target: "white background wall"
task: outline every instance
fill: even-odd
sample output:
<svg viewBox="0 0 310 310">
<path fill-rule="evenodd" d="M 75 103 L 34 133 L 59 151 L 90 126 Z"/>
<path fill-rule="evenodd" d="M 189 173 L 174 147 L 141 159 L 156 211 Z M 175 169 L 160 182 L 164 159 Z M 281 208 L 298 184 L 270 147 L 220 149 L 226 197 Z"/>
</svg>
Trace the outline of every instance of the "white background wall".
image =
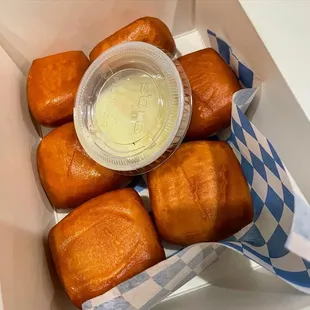
<svg viewBox="0 0 310 310">
<path fill-rule="evenodd" d="M 257 1 L 249 0 L 239 0 L 242 6 L 264 43 L 269 52 L 292 91 L 310 121 L 310 119 L 310 51 L 310 1 L 306 0 L 261 0 Z"/>
</svg>

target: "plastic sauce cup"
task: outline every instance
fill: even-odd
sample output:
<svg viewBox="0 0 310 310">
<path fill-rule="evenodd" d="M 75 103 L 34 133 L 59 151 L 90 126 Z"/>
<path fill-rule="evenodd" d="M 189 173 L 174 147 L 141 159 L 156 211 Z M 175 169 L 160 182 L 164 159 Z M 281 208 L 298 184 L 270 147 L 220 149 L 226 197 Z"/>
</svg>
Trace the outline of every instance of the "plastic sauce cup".
<svg viewBox="0 0 310 310">
<path fill-rule="evenodd" d="M 135 175 L 147 172 L 164 162 L 178 147 L 184 138 L 190 122 L 192 106 L 191 89 L 186 75 L 178 61 L 153 45 L 140 42 L 129 42 L 112 47 L 98 57 L 90 66 L 83 77 L 78 89 L 74 109 L 74 122 L 79 141 L 88 155 L 102 166 L 126 175 Z"/>
</svg>

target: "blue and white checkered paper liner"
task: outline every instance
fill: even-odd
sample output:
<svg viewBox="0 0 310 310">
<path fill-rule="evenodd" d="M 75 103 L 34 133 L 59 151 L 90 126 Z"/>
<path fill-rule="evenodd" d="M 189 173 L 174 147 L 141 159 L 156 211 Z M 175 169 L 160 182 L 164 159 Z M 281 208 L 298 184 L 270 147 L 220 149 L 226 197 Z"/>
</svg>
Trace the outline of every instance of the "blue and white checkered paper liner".
<svg viewBox="0 0 310 310">
<path fill-rule="evenodd" d="M 230 135 L 227 141 L 233 149 L 240 163 L 249 185 L 252 197 L 254 209 L 254 218 L 252 223 L 230 238 L 220 243 L 202 243 L 190 246 L 183 249 L 175 248 L 165 245 L 165 251 L 168 259 L 154 266 L 103 294 L 84 303 L 83 310 L 137 309 L 146 310 L 151 308 L 213 263 L 223 251 L 226 246 L 240 253 L 264 267 L 298 289 L 305 292 L 310 293 L 310 263 L 286 249 L 285 244 L 291 229 L 294 215 L 294 210 L 298 209 L 299 203 L 303 204 L 303 214 L 310 208 L 303 200 L 295 197 L 287 174 L 283 164 L 271 143 L 251 123 L 243 113 L 251 102 L 260 83 L 253 71 L 239 61 L 228 44 L 219 38 L 213 32 L 208 31 L 211 45 L 233 69 L 244 89 L 234 94 Z M 134 185 L 151 213 L 151 209 L 148 201 L 148 192 L 146 183 L 144 178 L 140 178 Z"/>
</svg>

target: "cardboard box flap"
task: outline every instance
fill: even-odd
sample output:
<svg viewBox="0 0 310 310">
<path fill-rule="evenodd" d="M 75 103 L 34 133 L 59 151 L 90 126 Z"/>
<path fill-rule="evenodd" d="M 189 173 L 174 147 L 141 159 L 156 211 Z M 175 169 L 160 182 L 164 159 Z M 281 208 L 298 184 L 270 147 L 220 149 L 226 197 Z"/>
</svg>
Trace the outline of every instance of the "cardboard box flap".
<svg viewBox="0 0 310 310">
<path fill-rule="evenodd" d="M 0 99 L 1 105 L 0 122 L 2 127 L 0 131 L 1 151 L 0 169 L 1 173 L 0 186 L 1 207 L 0 220 L 0 236 L 1 256 L 0 273 L 3 302 L 5 309 L 23 309 L 24 297 L 32 300 L 33 309 L 48 309 L 53 297 L 53 287 L 46 261 L 46 256 L 44 252 L 42 233 L 46 234 L 50 227 L 54 222 L 53 211 L 40 184 L 36 168 L 35 155 L 39 137 L 31 121 L 25 97 L 25 77 L 0 46 L 0 80 L 1 88 Z M 32 285 L 25 285 L 27 283 Z"/>
</svg>

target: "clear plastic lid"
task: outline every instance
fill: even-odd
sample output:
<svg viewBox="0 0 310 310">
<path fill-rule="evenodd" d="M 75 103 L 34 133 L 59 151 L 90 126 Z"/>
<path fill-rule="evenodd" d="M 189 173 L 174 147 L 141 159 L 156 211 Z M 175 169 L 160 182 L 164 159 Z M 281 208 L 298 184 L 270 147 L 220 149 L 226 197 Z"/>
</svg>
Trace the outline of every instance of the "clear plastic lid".
<svg viewBox="0 0 310 310">
<path fill-rule="evenodd" d="M 161 50 L 150 44 L 139 42 L 130 42 L 117 45 L 109 49 L 96 59 L 87 70 L 80 84 L 76 98 L 74 110 L 74 123 L 79 140 L 88 155 L 101 165 L 124 174 L 139 174 L 150 170 L 165 160 L 177 147 L 181 142 L 188 127 L 191 115 L 191 92 L 187 78 L 181 66 Z"/>
</svg>

